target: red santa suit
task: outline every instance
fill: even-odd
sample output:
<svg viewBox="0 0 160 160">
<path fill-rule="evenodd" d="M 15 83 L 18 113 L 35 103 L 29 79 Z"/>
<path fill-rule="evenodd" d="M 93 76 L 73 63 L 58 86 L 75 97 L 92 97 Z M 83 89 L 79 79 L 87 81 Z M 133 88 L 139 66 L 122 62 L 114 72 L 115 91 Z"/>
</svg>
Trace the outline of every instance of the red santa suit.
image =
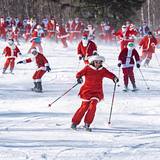
<svg viewBox="0 0 160 160">
<path fill-rule="evenodd" d="M 47 25 L 47 39 L 51 39 L 54 35 L 55 38 L 56 25 L 56 21 L 54 20 L 50 20 Z"/>
<path fill-rule="evenodd" d="M 120 53 L 118 59 L 120 64 L 122 64 L 122 68 L 124 76 L 123 75 L 124 83 L 125 87 L 128 87 L 128 80 L 130 79 L 131 82 L 134 87 L 135 87 L 135 79 L 133 70 L 134 64 L 135 63 L 134 60 L 135 59 L 137 64 L 140 64 L 140 58 L 138 53 L 136 49 L 131 47 L 126 47 L 128 48 L 124 48 Z"/>
<path fill-rule="evenodd" d="M 36 30 L 35 28 L 32 34 L 32 36 L 31 40 L 32 44 L 28 52 L 29 54 L 31 51 L 31 49 L 36 47 L 40 50 L 38 51 L 43 54 L 43 49 L 41 44 L 42 38 L 43 36 L 44 38 L 44 32 L 41 26 L 39 25 L 38 24 Z"/>
<path fill-rule="evenodd" d="M 116 33 L 113 34 L 116 36 L 117 36 L 119 41 L 120 41 L 120 45 L 121 49 L 122 50 L 128 46 L 126 45 L 130 42 L 134 42 L 134 40 L 132 36 L 131 31 L 128 29 L 123 25 L 121 30 L 120 28 Z M 124 31 L 123 29 L 124 27 Z"/>
<path fill-rule="evenodd" d="M 144 36 L 140 42 L 139 41 L 139 46 L 143 47 L 142 48 L 142 50 L 141 61 L 143 61 L 146 57 L 146 64 L 147 66 L 149 62 L 152 58 L 152 54 L 155 53 L 155 46 L 157 45 L 157 41 L 155 37 L 153 36 L 151 32 L 150 33 L 149 31 L 150 35 Z"/>
<path fill-rule="evenodd" d="M 29 20 L 25 26 L 24 31 L 25 29 L 24 37 L 26 42 L 28 42 L 29 38 L 30 40 L 31 32 L 31 25 L 29 24 Z"/>
<path fill-rule="evenodd" d="M 87 42 L 87 35 L 83 35 L 82 39 L 78 45 L 77 49 L 77 53 L 79 57 L 82 57 L 86 65 L 87 63 L 88 65 L 88 58 L 94 54 L 97 50 L 97 46 L 96 45 L 93 41 L 89 40 Z M 86 38 L 86 44 L 84 44 L 83 39 L 84 38 Z"/>
<path fill-rule="evenodd" d="M 46 67 L 49 66 L 48 60 L 47 60 L 43 54 L 39 53 L 38 54 L 33 57 L 34 58 L 29 58 L 25 60 L 23 60 L 23 63 L 29 63 L 35 61 L 37 67 L 36 71 L 33 76 L 32 79 L 33 77 L 34 82 L 41 82 L 41 79 L 43 75 L 44 75 L 46 71 Z"/>
<path fill-rule="evenodd" d="M 3 51 L 4 56 L 5 54 L 6 60 L 6 61 L 3 68 L 3 73 L 5 73 L 5 72 L 10 65 L 10 72 L 12 73 L 13 70 L 15 65 L 15 59 L 20 55 L 21 55 L 19 48 L 14 44 L 12 45 L 6 46 Z"/>
<path fill-rule="evenodd" d="M 56 29 L 57 33 L 57 37 L 62 43 L 64 48 L 67 48 L 68 47 L 67 40 L 68 36 L 69 38 L 69 34 L 68 34 L 63 26 L 59 26 L 57 23 Z"/>
<path fill-rule="evenodd" d="M 78 18 L 77 18 L 72 22 L 71 27 L 69 41 L 72 42 L 73 40 L 77 40 L 81 38 L 81 32 L 83 29 L 83 23 L 78 20 Z"/>
<path fill-rule="evenodd" d="M 90 125 L 92 122 L 94 118 L 96 110 L 96 106 L 99 101 L 103 99 L 104 96 L 103 91 L 103 78 L 108 78 L 113 80 L 116 76 L 112 73 L 102 66 L 99 67 L 101 68 L 97 68 L 92 65 L 86 65 L 82 70 L 77 73 L 76 77 L 79 78 L 83 76 L 85 77 L 85 82 L 81 88 L 79 94 L 82 99 L 82 103 L 80 108 L 77 110 L 72 119 L 72 123 L 76 125 L 78 125 L 85 114 L 84 122 Z"/>
<path fill-rule="evenodd" d="M 14 26 L 12 26 L 12 37 L 11 38 L 15 40 L 13 41 L 16 41 L 19 46 L 19 39 L 18 41 L 20 29 L 18 27 Z"/>
<path fill-rule="evenodd" d="M 0 21 L 0 37 L 4 39 L 5 41 L 6 39 L 6 32 L 7 28 L 6 30 L 7 25 L 5 21 L 4 22 L 4 18 L 1 18 Z"/>
</svg>

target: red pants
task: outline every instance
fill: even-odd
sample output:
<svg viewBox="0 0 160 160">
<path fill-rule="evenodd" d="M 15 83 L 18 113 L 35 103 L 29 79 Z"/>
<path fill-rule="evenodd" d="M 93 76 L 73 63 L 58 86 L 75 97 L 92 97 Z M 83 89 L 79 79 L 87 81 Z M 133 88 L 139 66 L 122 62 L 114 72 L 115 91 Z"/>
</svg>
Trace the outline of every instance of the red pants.
<svg viewBox="0 0 160 160">
<path fill-rule="evenodd" d="M 43 75 L 44 75 L 46 71 L 42 70 L 39 70 L 35 72 L 32 78 L 33 78 L 34 82 L 41 82 L 41 79 Z"/>
<path fill-rule="evenodd" d="M 12 71 L 14 69 L 15 63 L 15 58 L 7 58 L 7 59 L 4 65 L 3 69 L 5 69 L 6 70 L 10 64 L 10 70 Z"/>
<path fill-rule="evenodd" d="M 140 58 L 142 62 L 145 58 L 151 60 L 152 58 L 152 54 L 154 53 L 146 51 L 142 51 L 142 54 Z"/>
<path fill-rule="evenodd" d="M 90 101 L 85 102 L 87 101 L 82 101 L 81 107 L 77 110 L 72 119 L 72 123 L 78 125 L 81 121 L 84 115 L 85 115 L 84 122 L 84 123 L 91 124 L 94 118 L 96 110 L 96 106 L 98 102 L 96 99 L 94 99 Z"/>
<path fill-rule="evenodd" d="M 66 38 L 62 38 L 61 41 L 63 45 L 64 48 L 67 48 L 68 46 L 66 41 L 67 39 Z"/>
<path fill-rule="evenodd" d="M 128 82 L 129 78 L 131 82 L 133 84 L 135 84 L 135 80 L 133 71 L 133 67 L 128 67 L 130 68 L 122 68 L 124 76 L 123 79 L 124 77 L 124 85 L 127 86 L 128 86 Z"/>
</svg>

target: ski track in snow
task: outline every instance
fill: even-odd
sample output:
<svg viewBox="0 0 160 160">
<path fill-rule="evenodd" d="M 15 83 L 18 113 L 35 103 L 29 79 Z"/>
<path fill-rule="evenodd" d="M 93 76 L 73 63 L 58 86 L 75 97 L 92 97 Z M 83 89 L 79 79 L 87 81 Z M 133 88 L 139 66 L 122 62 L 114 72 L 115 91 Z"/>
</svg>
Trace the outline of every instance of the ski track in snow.
<svg viewBox="0 0 160 160">
<path fill-rule="evenodd" d="M 0 135 L 0 160 L 77 160 L 155 160 L 160 160 L 160 119 L 159 121 L 160 111 L 159 107 L 160 105 L 159 97 L 160 89 L 159 85 L 160 75 L 160 69 L 154 56 L 149 68 L 141 67 L 141 70 L 150 89 L 148 90 L 138 69 L 135 68 L 135 74 L 138 90 L 137 92 L 130 91 L 124 94 L 123 90 L 122 71 L 120 75 L 120 87 L 117 87 L 113 109 L 113 112 L 110 127 L 108 124 L 108 120 L 114 84 L 108 79 L 104 80 L 104 86 L 105 100 L 98 104 L 95 119 L 92 125 L 93 129 L 92 132 L 80 131 L 74 131 L 70 128 L 72 116 L 80 105 L 81 101 L 77 95 L 80 87 L 78 86 L 51 106 L 50 108 L 48 105 L 74 85 L 76 82 L 75 76 L 76 72 L 84 66 L 82 61 L 78 66 L 78 58 L 76 55 L 76 48 L 77 44 L 74 44 L 67 49 L 63 49 L 60 44 L 52 44 L 49 42 L 44 44 L 44 53 L 48 59 L 52 69 L 51 73 L 46 73 L 42 80 L 44 91 L 43 93 L 36 93 L 31 91 L 32 83 L 32 78 L 35 68 L 34 63 L 18 65 L 15 66 L 14 75 L 7 74 L 3 75 L 0 73 Z M 102 44 L 98 44 L 99 54 L 103 55 L 106 59 L 105 66 L 118 75 L 117 61 L 118 51 L 116 46 L 107 46 Z M 25 54 L 31 44 L 21 44 L 19 47 L 25 55 L 21 58 L 18 58 L 16 61 L 23 59 L 29 56 Z M 0 68 L 3 68 L 5 57 L 0 58 Z M 1 54 L 6 42 L 0 42 Z M 83 126 L 83 122 L 79 126 Z"/>
</svg>

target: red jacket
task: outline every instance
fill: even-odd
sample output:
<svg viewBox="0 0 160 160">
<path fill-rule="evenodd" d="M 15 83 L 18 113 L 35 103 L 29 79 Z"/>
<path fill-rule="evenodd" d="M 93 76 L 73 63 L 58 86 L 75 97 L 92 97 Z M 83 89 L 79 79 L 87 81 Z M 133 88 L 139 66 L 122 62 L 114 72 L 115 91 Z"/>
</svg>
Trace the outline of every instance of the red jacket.
<svg viewBox="0 0 160 160">
<path fill-rule="evenodd" d="M 35 61 L 38 68 L 38 70 L 46 70 L 46 66 L 49 66 L 48 60 L 45 58 L 43 54 L 39 53 L 34 57 L 33 58 L 29 58 L 23 61 L 25 63 L 29 63 L 33 61 Z"/>
<path fill-rule="evenodd" d="M 144 36 L 144 37 L 139 43 L 140 46 L 142 46 L 142 50 L 145 51 L 151 52 L 154 53 L 155 51 L 155 45 L 157 45 L 157 41 L 155 37 L 152 36 L 150 39 L 149 36 Z"/>
<path fill-rule="evenodd" d="M 82 41 L 78 44 L 77 52 L 79 56 L 80 55 L 84 57 L 86 56 L 89 57 L 87 56 L 92 56 L 95 51 L 97 51 L 97 47 L 95 43 L 93 41 L 89 41 L 87 46 L 85 47 L 83 46 Z"/>
<path fill-rule="evenodd" d="M 4 50 L 3 49 L 3 54 L 5 54 L 5 57 L 10 58 L 14 58 L 18 57 L 18 56 L 20 53 L 20 51 L 18 47 L 17 46 L 13 46 L 13 48 L 9 47 L 11 46 L 6 46 Z"/>
<path fill-rule="evenodd" d="M 124 48 L 120 53 L 118 58 L 119 62 L 123 65 L 123 68 L 133 67 L 135 62 L 134 61 L 134 57 L 136 61 L 138 63 L 140 63 L 140 58 L 138 53 L 136 49 L 132 49 Z"/>
<path fill-rule="evenodd" d="M 99 100 L 103 99 L 104 95 L 103 94 L 103 89 L 102 82 L 104 77 L 109 78 L 113 80 L 115 76 L 113 73 L 109 72 L 106 68 L 102 67 L 98 69 L 97 69 L 91 65 L 86 65 L 82 70 L 77 73 L 76 77 L 79 78 L 83 76 L 85 76 L 85 82 L 81 88 L 79 94 L 81 98 L 85 100 L 89 100 L 94 97 L 95 98 L 97 98 Z"/>
<path fill-rule="evenodd" d="M 68 34 L 63 26 L 61 26 L 60 26 L 58 31 L 57 29 L 57 38 L 61 39 L 69 37 L 69 34 Z"/>
<path fill-rule="evenodd" d="M 122 29 L 120 29 L 115 33 L 113 34 L 118 37 L 119 40 L 126 40 L 130 39 L 130 38 L 132 35 L 131 31 L 127 30 L 125 31 L 127 32 L 122 32 Z"/>
<path fill-rule="evenodd" d="M 50 32 L 54 32 L 56 29 L 56 22 L 53 24 L 50 20 L 47 25 L 47 31 Z"/>
</svg>

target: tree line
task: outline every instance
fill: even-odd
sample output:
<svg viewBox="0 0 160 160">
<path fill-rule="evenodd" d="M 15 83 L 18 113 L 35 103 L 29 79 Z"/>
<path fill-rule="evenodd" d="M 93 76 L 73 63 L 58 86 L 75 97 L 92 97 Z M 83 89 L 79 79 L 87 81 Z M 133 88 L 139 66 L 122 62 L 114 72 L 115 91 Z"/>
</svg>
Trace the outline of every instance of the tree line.
<svg viewBox="0 0 160 160">
<path fill-rule="evenodd" d="M 89 22 L 98 23 L 104 20 L 104 19 L 108 19 L 112 24 L 115 28 L 118 27 L 124 23 L 124 21 L 130 19 L 137 23 L 143 23 L 141 22 L 146 21 L 149 23 L 150 27 L 155 28 L 159 26 L 160 21 L 158 12 L 160 8 L 159 0 L 93 0 L 38 0 L 0 0 L 0 16 L 11 16 L 23 18 L 30 17 L 35 17 L 40 20 L 45 17 L 50 18 L 54 16 L 58 21 L 66 20 L 72 18 L 78 17 L 84 20 Z"/>
</svg>

